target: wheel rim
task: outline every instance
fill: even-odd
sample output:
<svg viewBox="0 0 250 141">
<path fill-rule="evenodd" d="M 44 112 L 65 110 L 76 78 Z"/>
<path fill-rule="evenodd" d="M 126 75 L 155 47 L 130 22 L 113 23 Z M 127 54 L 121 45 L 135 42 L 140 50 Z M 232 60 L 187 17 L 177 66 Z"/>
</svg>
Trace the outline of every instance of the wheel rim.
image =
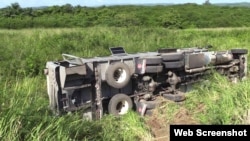
<svg viewBox="0 0 250 141">
<path fill-rule="evenodd" d="M 121 68 L 120 68 L 116 70 L 115 71 L 113 76 L 115 80 L 117 83 L 121 83 L 125 81 L 127 76 L 127 74 L 125 70 Z"/>
<path fill-rule="evenodd" d="M 128 102 L 124 100 L 125 101 L 121 101 L 117 104 L 116 108 L 118 115 L 122 115 L 127 113 L 129 109 L 129 103 Z"/>
</svg>

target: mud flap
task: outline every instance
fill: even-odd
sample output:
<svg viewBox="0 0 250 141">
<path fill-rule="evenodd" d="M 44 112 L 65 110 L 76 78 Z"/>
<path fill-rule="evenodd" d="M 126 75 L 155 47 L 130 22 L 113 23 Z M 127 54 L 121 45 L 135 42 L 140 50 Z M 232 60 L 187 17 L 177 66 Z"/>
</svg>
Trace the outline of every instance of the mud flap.
<svg viewBox="0 0 250 141">
<path fill-rule="evenodd" d="M 136 110 L 141 116 L 150 115 L 150 114 L 154 108 L 155 109 L 158 105 L 160 105 L 161 102 L 159 101 L 149 101 L 141 100 L 138 102 L 136 102 Z"/>
</svg>

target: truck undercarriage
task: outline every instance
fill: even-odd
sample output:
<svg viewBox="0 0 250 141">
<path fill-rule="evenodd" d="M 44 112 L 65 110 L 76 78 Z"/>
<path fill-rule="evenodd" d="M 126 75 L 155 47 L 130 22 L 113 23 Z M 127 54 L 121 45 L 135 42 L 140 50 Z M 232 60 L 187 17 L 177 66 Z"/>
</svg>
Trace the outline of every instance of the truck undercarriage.
<svg viewBox="0 0 250 141">
<path fill-rule="evenodd" d="M 156 97 L 160 96 L 176 102 L 185 100 L 185 94 L 193 84 L 203 80 L 203 77 L 215 71 L 227 77 L 230 81 L 234 82 L 245 79 L 247 72 L 247 56 L 248 50 L 244 49 L 234 49 L 222 51 L 210 51 L 205 48 L 164 49 L 160 49 L 155 52 L 150 52 L 131 54 L 127 54 L 122 47 L 110 48 L 112 55 L 103 57 L 82 58 L 67 54 L 63 54 L 63 60 L 59 61 L 48 61 L 46 65 L 45 73 L 47 77 L 47 87 L 51 110 L 56 114 L 61 114 L 75 111 L 82 110 L 85 116 L 90 119 L 100 119 L 106 113 L 116 115 L 116 116 L 125 114 L 131 109 L 136 109 L 142 116 L 146 109 L 155 107 L 152 103 Z M 144 105 L 142 108 L 138 105 Z"/>
</svg>

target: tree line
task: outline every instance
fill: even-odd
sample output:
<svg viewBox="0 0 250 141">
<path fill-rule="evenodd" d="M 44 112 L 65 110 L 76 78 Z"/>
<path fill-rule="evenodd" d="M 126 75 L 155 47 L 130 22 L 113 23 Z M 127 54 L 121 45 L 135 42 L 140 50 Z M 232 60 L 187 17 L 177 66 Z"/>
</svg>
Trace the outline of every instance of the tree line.
<svg viewBox="0 0 250 141">
<path fill-rule="evenodd" d="M 250 26 L 250 8 L 244 7 L 237 7 L 217 6 L 209 4 L 198 5 L 190 3 L 186 4 L 166 6 L 134 6 L 130 5 L 120 6 L 110 6 L 92 7 L 74 6 L 67 4 L 60 6 L 54 6 L 39 8 L 22 8 L 18 3 L 14 3 L 0 10 L 0 28 L 14 29 L 29 28 L 37 28 L 41 27 L 46 28 L 75 27 L 107 26 L 118 27 L 138 26 L 149 27 L 161 27 L 175 29 L 198 28 L 232 27 L 246 27 Z"/>
</svg>

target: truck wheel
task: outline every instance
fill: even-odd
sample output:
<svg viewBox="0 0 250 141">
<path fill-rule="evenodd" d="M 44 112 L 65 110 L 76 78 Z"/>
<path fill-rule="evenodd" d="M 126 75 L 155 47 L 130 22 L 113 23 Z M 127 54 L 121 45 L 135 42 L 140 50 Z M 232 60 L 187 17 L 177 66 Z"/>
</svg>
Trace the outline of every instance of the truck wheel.
<svg viewBox="0 0 250 141">
<path fill-rule="evenodd" d="M 110 100 L 108 106 L 108 111 L 109 113 L 114 115 L 117 116 L 123 115 L 127 113 L 131 108 L 132 110 L 133 104 L 131 99 L 128 95 L 124 94 L 117 94 L 113 96 Z"/>
<path fill-rule="evenodd" d="M 130 72 L 129 67 L 125 64 L 121 62 L 117 62 L 117 63 L 110 64 L 110 65 L 106 72 L 106 80 L 109 85 L 115 88 L 122 88 L 127 85 L 129 81 L 131 76 L 130 77 Z"/>
</svg>

